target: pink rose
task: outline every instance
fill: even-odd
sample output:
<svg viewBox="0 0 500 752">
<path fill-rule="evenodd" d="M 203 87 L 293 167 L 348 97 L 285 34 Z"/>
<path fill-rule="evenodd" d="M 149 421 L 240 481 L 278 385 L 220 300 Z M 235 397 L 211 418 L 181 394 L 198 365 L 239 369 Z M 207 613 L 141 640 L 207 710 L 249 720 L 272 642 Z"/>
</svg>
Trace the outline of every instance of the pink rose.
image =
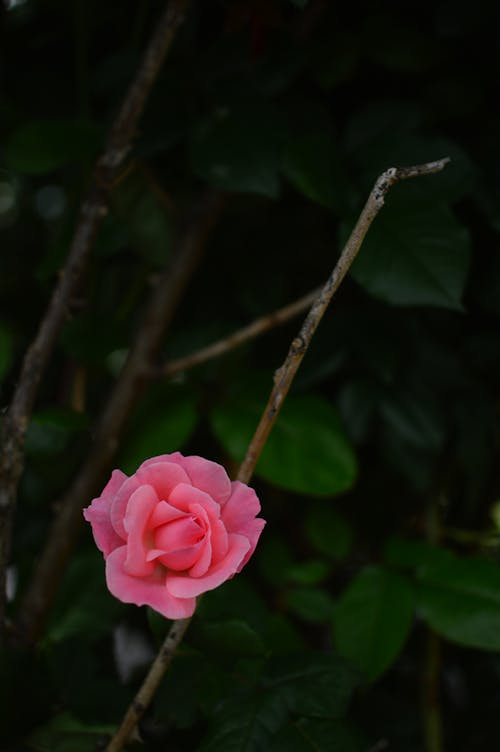
<svg viewBox="0 0 500 752">
<path fill-rule="evenodd" d="M 256 517 L 260 510 L 260 503 L 253 489 L 240 482 L 231 482 L 222 466 L 197 456 L 186 456 L 177 452 L 147 459 L 130 478 L 116 469 L 103 491 L 84 511 L 84 517 L 91 525 L 96 544 L 106 559 L 106 581 L 110 592 L 123 602 L 150 606 L 169 619 L 189 617 L 194 613 L 197 595 L 215 588 L 241 570 L 253 553 L 266 521 Z"/>
</svg>

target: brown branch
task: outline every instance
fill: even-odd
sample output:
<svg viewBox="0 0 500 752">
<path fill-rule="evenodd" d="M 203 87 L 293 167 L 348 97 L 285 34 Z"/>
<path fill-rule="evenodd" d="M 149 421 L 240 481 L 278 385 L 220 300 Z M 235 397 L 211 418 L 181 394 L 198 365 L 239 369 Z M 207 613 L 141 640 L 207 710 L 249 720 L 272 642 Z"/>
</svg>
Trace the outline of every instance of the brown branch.
<svg viewBox="0 0 500 752">
<path fill-rule="evenodd" d="M 168 362 L 158 371 L 157 375 L 170 377 L 228 352 L 270 330 L 287 322 L 308 308 L 320 293 L 320 287 L 290 304 L 258 319 L 230 335 L 215 342 L 189 355 Z"/>
<path fill-rule="evenodd" d="M 58 505 L 59 511 L 55 518 L 45 547 L 20 609 L 18 621 L 18 637 L 22 643 L 31 643 L 37 639 L 63 574 L 65 566 L 83 521 L 81 511 L 97 491 L 117 449 L 121 432 L 140 395 L 162 343 L 164 334 L 203 250 L 208 234 L 218 217 L 223 204 L 222 195 L 208 190 L 194 212 L 180 241 L 178 250 L 152 293 L 141 325 L 136 335 L 125 364 L 100 420 L 89 455 L 72 485 Z"/>
<path fill-rule="evenodd" d="M 284 400 L 320 321 L 353 262 L 360 248 L 368 229 L 384 204 L 386 194 L 393 185 L 401 180 L 422 175 L 434 173 L 442 170 L 449 160 L 444 159 L 439 161 L 406 168 L 391 168 L 382 173 L 375 183 L 366 203 L 334 269 L 306 318 L 298 335 L 292 342 L 286 359 L 275 375 L 274 386 L 256 431 L 251 441 L 245 458 L 238 472 L 238 480 L 247 483 L 252 474 Z"/>
<path fill-rule="evenodd" d="M 441 171 L 449 160 L 444 159 L 408 168 L 389 168 L 377 180 L 354 228 L 331 275 L 320 292 L 303 324 L 297 337 L 293 340 L 285 361 L 275 375 L 275 382 L 269 399 L 236 478 L 246 483 L 250 480 L 261 452 L 315 331 L 327 307 L 357 255 L 369 227 L 384 204 L 385 196 L 389 189 L 400 180 Z M 105 752 L 119 752 L 128 741 L 136 725 L 142 717 L 160 682 L 193 617 L 173 622 L 158 656 L 126 713 L 121 725 L 107 747 Z M 162 662 L 161 654 L 168 649 L 168 662 Z M 148 697 L 148 703 L 143 702 Z"/>
<path fill-rule="evenodd" d="M 127 742 L 132 731 L 150 703 L 159 685 L 175 654 L 177 648 L 184 636 L 191 621 L 191 618 L 177 620 L 172 624 L 167 636 L 133 702 L 129 707 L 119 730 L 111 740 L 106 748 L 106 752 L 119 752 Z"/>
<path fill-rule="evenodd" d="M 41 379 L 68 311 L 70 304 L 102 220 L 107 212 L 109 197 L 125 158 L 129 151 L 147 98 L 188 6 L 190 0 L 171 0 L 156 27 L 141 63 L 110 131 L 104 151 L 96 163 L 94 179 L 82 202 L 76 228 L 65 265 L 36 335 L 25 356 L 20 375 L 11 403 L 3 424 L 0 445 L 0 633 L 3 629 L 5 616 L 5 572 L 9 555 L 10 533 L 18 486 L 23 467 L 23 448 L 25 435 Z"/>
</svg>

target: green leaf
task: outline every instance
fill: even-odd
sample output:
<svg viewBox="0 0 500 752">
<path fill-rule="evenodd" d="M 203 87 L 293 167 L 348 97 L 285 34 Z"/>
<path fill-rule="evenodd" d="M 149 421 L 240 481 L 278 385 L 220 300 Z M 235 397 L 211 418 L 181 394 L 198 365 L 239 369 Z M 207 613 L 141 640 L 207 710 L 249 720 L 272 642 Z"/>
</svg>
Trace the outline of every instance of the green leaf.
<svg viewBox="0 0 500 752">
<path fill-rule="evenodd" d="M 411 131 L 411 109 L 406 113 L 400 111 L 400 117 L 407 121 L 397 125 L 393 118 L 398 108 L 394 111 L 389 110 L 385 115 L 380 111 L 374 115 L 377 121 L 368 133 L 371 137 L 366 144 L 362 143 L 353 155 L 362 172 L 361 182 L 365 190 L 370 189 L 377 175 L 390 166 L 402 166 L 424 163 L 432 159 L 449 157 L 450 161 L 442 171 L 434 175 L 409 180 L 391 189 L 391 194 L 404 198 L 408 205 L 414 202 L 454 202 L 473 191 L 478 181 L 478 170 L 465 151 L 452 141 L 440 138 L 425 138 Z M 397 139 L 393 138 L 389 131 L 398 126 L 400 131 Z M 362 127 L 367 128 L 366 120 Z M 419 117 L 415 112 L 414 117 Z M 377 133 L 377 125 L 380 129 Z"/>
<path fill-rule="evenodd" d="M 36 175 L 50 172 L 66 164 L 76 162 L 84 162 L 95 154 L 100 144 L 100 131 L 96 125 L 85 121 L 55 120 L 40 120 L 31 122 L 21 127 L 13 133 L 7 144 L 6 151 L 6 160 L 9 167 L 20 172 Z"/>
<path fill-rule="evenodd" d="M 259 571 L 261 575 L 264 579 L 275 587 L 279 589 L 287 578 L 289 572 L 293 565 L 293 558 L 289 547 L 281 536 L 271 534 L 263 537 L 263 540 L 259 544 L 259 555 L 256 560 Z"/>
<path fill-rule="evenodd" d="M 354 453 L 346 437 L 337 413 L 328 401 L 319 396 L 308 394 L 288 397 L 267 442 L 256 469 L 256 474 L 278 486 L 295 492 L 325 496 L 337 494 L 347 490 L 353 485 L 357 474 L 357 465 Z M 211 416 L 214 432 L 228 453 L 237 461 L 241 461 L 260 418 L 264 403 L 253 399 L 250 395 L 246 398 L 241 396 L 215 408 Z"/>
<path fill-rule="evenodd" d="M 437 452 L 441 448 L 445 438 L 445 424 L 442 408 L 435 395 L 423 390 L 411 390 L 396 389 L 383 400 L 379 409 L 388 430 L 396 435 L 397 440 L 425 450 Z"/>
<path fill-rule="evenodd" d="M 198 417 L 195 394 L 178 390 L 170 390 L 163 393 L 159 389 L 155 394 L 151 394 L 149 404 L 145 405 L 132 422 L 130 429 L 124 441 L 118 464 L 127 473 L 134 472 L 141 463 L 148 458 L 180 449 L 187 440 L 194 429 Z"/>
<path fill-rule="evenodd" d="M 419 540 L 405 539 L 397 537 L 393 537 L 388 540 L 384 550 L 384 561 L 392 567 L 399 567 L 407 569 L 418 569 L 429 565 L 447 563 L 453 556 L 451 552 L 446 549 L 432 545 L 423 540 Z"/>
<path fill-rule="evenodd" d="M 207 737 L 199 748 L 199 752 L 255 752 L 270 749 L 271 740 L 291 714 L 321 719 L 336 719 L 344 716 L 353 691 L 357 685 L 359 677 L 340 657 L 327 653 L 311 652 L 295 655 L 281 656 L 272 659 L 265 668 L 257 688 L 236 695 L 221 705 L 212 722 L 212 728 Z"/>
<path fill-rule="evenodd" d="M 354 279 L 368 292 L 376 298 L 395 305 L 423 305 L 440 307 L 458 311 L 462 310 L 461 300 L 468 272 L 470 256 L 469 236 L 467 230 L 457 223 L 451 211 L 444 206 L 400 205 L 389 200 L 369 231 L 359 254 L 351 269 Z M 347 227 L 343 227 L 343 235 L 347 238 Z"/>
<path fill-rule="evenodd" d="M 258 633 L 244 621 L 240 619 L 232 619 L 209 623 L 203 622 L 197 623 L 195 633 L 191 638 L 195 645 L 211 655 L 232 656 L 260 656 L 266 651 L 262 640 Z"/>
<path fill-rule="evenodd" d="M 295 588 L 286 594 L 286 601 L 290 610 L 306 621 L 313 623 L 323 623 L 328 621 L 332 618 L 335 606 L 333 600 L 326 590 L 318 588 L 305 587 L 301 588 Z"/>
<path fill-rule="evenodd" d="M 116 213 L 118 229 L 123 233 L 123 227 L 126 228 L 130 243 L 139 255 L 155 266 L 163 266 L 169 256 L 173 240 L 173 232 L 171 212 L 153 191 L 150 183 L 143 175 L 136 172 L 130 176 L 113 194 L 113 207 Z M 120 240 L 119 235 L 115 242 Z"/>
<path fill-rule="evenodd" d="M 81 722 L 68 713 L 62 713 L 54 718 L 45 725 L 37 729 L 29 738 L 29 747 L 36 752 L 95 752 L 96 745 L 100 744 L 116 730 L 114 726 L 87 724 Z"/>
<path fill-rule="evenodd" d="M 340 212 L 346 210 L 346 179 L 340 164 L 338 142 L 334 133 L 333 124 L 325 113 L 317 108 L 312 109 L 306 104 L 298 114 L 292 113 L 293 122 L 292 131 L 284 149 L 282 169 L 284 174 L 296 189 L 306 197 L 328 208 L 333 208 Z"/>
<path fill-rule="evenodd" d="M 344 716 L 354 690 L 359 684 L 359 674 L 339 656 L 331 653 L 311 651 L 296 655 L 273 657 L 269 662 L 263 673 L 262 681 L 265 689 L 274 693 L 285 700 L 291 714 L 321 718 L 340 718 Z"/>
<path fill-rule="evenodd" d="M 343 387 L 339 394 L 337 403 L 350 437 L 356 442 L 361 442 L 366 436 L 373 422 L 377 407 L 381 400 L 383 392 L 379 384 L 368 379 L 351 380 Z"/>
<path fill-rule="evenodd" d="M 83 414 L 62 408 L 47 408 L 34 414 L 27 430 L 25 447 L 28 455 L 56 455 L 61 453 L 67 446 L 71 438 L 86 427 L 89 419 Z"/>
<path fill-rule="evenodd" d="M 461 559 L 453 557 L 445 561 L 430 563 L 418 572 L 419 587 L 417 592 L 419 612 L 429 625 L 437 632 L 448 639 L 463 645 L 489 650 L 500 651 L 500 566 L 492 561 L 480 558 L 465 558 Z"/>
<path fill-rule="evenodd" d="M 10 329 L 2 323 L 0 323 L 0 380 L 1 380 L 10 367 L 12 356 L 13 346 L 12 335 Z"/>
<path fill-rule="evenodd" d="M 305 648 L 305 643 L 302 635 L 289 618 L 283 614 L 277 613 L 273 613 L 268 616 L 263 632 L 263 637 L 266 645 L 274 656 L 287 655 L 301 651 Z"/>
<path fill-rule="evenodd" d="M 301 718 L 296 721 L 287 724 L 274 738 L 268 752 L 366 752 L 368 746 L 366 741 L 357 730 L 346 724 L 345 722 L 325 719 Z"/>
<path fill-rule="evenodd" d="M 78 555 L 73 558 L 65 574 L 55 606 L 52 610 L 46 636 L 48 643 L 58 643 L 71 637 L 84 634 L 87 643 L 107 633 L 126 607 L 108 592 L 105 582 L 104 562 L 98 552 L 93 550 Z"/>
<path fill-rule="evenodd" d="M 391 665 L 404 645 L 412 624 L 414 605 L 414 593 L 408 580 L 401 576 L 381 567 L 367 567 L 353 580 L 338 601 L 334 621 L 334 629 L 335 641 L 340 654 L 364 671 L 369 681 L 376 679 Z"/>
<path fill-rule="evenodd" d="M 280 116 L 272 106 L 262 102 L 256 102 L 237 104 L 219 108 L 197 127 L 191 141 L 191 160 L 194 171 L 201 177 L 216 186 L 225 190 L 258 194 L 275 199 L 279 192 L 278 170 L 283 128 Z"/>
<path fill-rule="evenodd" d="M 269 742 L 273 735 L 285 721 L 287 714 L 286 702 L 278 693 L 262 691 L 256 694 L 249 693 L 235 697 L 223 704 L 213 720 L 213 728 L 199 747 L 198 752 L 260 752 L 268 748 Z"/>
<path fill-rule="evenodd" d="M 267 622 L 269 617 L 269 611 L 263 599 L 249 579 L 237 577 L 227 581 L 210 593 L 210 597 L 201 599 L 197 607 L 197 614 L 206 621 L 212 620 L 233 619 L 236 615 L 260 633 Z"/>
<path fill-rule="evenodd" d="M 155 718 L 176 728 L 187 728 L 194 725 L 202 714 L 212 716 L 216 707 L 234 694 L 234 677 L 220 666 L 220 659 L 215 661 L 210 654 L 194 651 L 185 645 L 182 650 L 177 653 L 155 696 L 154 707 Z"/>
<path fill-rule="evenodd" d="M 334 559 L 342 559 L 346 557 L 351 549 L 353 540 L 353 531 L 351 526 L 333 507 L 318 503 L 312 505 L 307 514 L 305 526 L 306 535 L 312 546 L 321 553 Z"/>
<path fill-rule="evenodd" d="M 293 564 L 295 565 L 289 567 L 286 573 L 286 577 L 293 582 L 304 585 L 314 585 L 324 580 L 330 571 L 330 566 L 327 562 L 319 560 L 311 560 Z"/>
</svg>

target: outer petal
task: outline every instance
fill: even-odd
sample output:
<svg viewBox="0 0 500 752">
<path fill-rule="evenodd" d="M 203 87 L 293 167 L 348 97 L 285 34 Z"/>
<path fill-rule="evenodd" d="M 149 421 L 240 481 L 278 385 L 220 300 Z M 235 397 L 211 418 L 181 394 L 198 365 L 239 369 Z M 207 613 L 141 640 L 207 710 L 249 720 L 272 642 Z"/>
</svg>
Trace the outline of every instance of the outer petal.
<svg viewBox="0 0 500 752">
<path fill-rule="evenodd" d="M 231 492 L 231 483 L 225 469 L 219 464 L 195 455 L 184 457 L 180 461 L 187 472 L 193 485 L 197 488 L 207 493 L 218 503 L 222 506 L 229 499 Z"/>
<path fill-rule="evenodd" d="M 237 570 L 238 573 L 246 564 L 253 554 L 261 533 L 267 522 L 261 518 L 256 518 L 247 524 L 245 531 L 245 536 L 248 540 L 250 544 L 250 548 Z"/>
<path fill-rule="evenodd" d="M 261 506 L 255 491 L 250 487 L 238 481 L 231 483 L 232 489 L 232 493 L 230 498 L 224 507 L 221 514 L 221 518 L 228 532 L 240 533 L 245 535 L 248 525 L 257 515 L 260 512 Z"/>
<path fill-rule="evenodd" d="M 110 517 L 111 523 L 115 531 L 126 541 L 127 533 L 124 527 L 124 518 L 128 502 L 131 496 L 140 485 L 135 474 L 128 478 L 118 490 L 112 499 L 110 511 Z"/>
<path fill-rule="evenodd" d="M 123 538 L 118 535 L 112 526 L 110 519 L 110 510 L 113 498 L 115 494 L 127 479 L 127 476 L 119 470 L 114 470 L 110 479 L 99 497 L 93 500 L 90 506 L 83 510 L 84 519 L 91 523 L 94 539 L 98 548 L 102 551 L 105 557 L 113 550 L 123 544 Z"/>
<path fill-rule="evenodd" d="M 255 517 L 260 512 L 261 506 L 255 491 L 250 487 L 238 481 L 232 482 L 232 493 L 231 497 L 222 510 L 221 518 L 228 531 L 237 533 L 243 535 L 249 540 L 250 548 L 239 566 L 237 571 L 239 572 L 251 557 L 254 551 L 261 533 L 266 523 L 260 518 Z"/>
<path fill-rule="evenodd" d="M 101 493 L 101 498 L 114 496 L 119 489 L 128 478 L 128 476 L 119 469 L 114 469 L 116 470 L 112 471 L 111 477 Z"/>
<path fill-rule="evenodd" d="M 106 562 L 106 579 L 108 588 L 113 595 L 123 602 L 139 605 L 148 605 L 169 619 L 188 618 L 194 613 L 196 602 L 194 597 L 179 598 L 171 594 L 165 586 L 164 574 L 159 577 L 156 573 L 148 577 L 139 578 L 126 574 L 123 568 L 126 556 L 126 547 L 122 546 L 111 553 Z"/>
<path fill-rule="evenodd" d="M 179 483 L 189 483 L 189 479 L 186 472 L 179 464 L 161 461 L 149 464 L 147 467 L 140 468 L 135 474 L 135 476 L 141 484 L 148 484 L 154 487 L 160 500 L 169 501 L 170 494 Z"/>
<path fill-rule="evenodd" d="M 226 557 L 215 566 L 210 568 L 205 576 L 194 578 L 187 576 L 167 574 L 166 581 L 167 588 L 174 597 L 186 598 L 195 596 L 215 588 L 231 577 L 237 572 L 240 565 L 250 547 L 249 541 L 242 535 L 229 534 L 229 548 Z"/>
<path fill-rule="evenodd" d="M 184 459 L 183 455 L 179 452 L 175 452 L 168 454 L 164 454 L 153 457 L 146 460 L 139 466 L 138 470 L 142 470 L 152 464 L 160 462 L 167 462 L 174 463 L 178 464 L 182 466 L 182 462 Z"/>
<path fill-rule="evenodd" d="M 109 503 L 101 498 L 93 499 L 92 505 L 83 510 L 83 514 L 86 521 L 91 523 L 93 535 L 96 545 L 106 558 L 114 549 L 124 545 L 124 539 L 118 535 L 111 524 L 109 513 Z"/>
<path fill-rule="evenodd" d="M 154 562 L 147 561 L 148 546 L 146 539 L 148 529 L 149 519 L 158 502 L 158 498 L 153 486 L 145 485 L 140 487 L 131 495 L 127 507 L 124 522 L 124 527 L 128 533 L 127 550 L 127 555 L 124 567 L 128 574 L 140 577 L 151 575 L 155 568 Z"/>
</svg>

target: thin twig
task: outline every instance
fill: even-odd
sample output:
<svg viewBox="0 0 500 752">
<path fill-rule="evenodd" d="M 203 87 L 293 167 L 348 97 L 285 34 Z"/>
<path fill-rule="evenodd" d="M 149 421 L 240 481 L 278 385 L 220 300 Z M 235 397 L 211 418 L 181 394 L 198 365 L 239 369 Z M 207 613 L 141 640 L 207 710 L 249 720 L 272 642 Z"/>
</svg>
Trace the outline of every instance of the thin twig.
<svg viewBox="0 0 500 752">
<path fill-rule="evenodd" d="M 20 609 L 17 625 L 17 636 L 22 643 L 32 643 L 36 640 L 42 628 L 82 522 L 81 510 L 97 491 L 118 447 L 120 435 L 127 419 L 137 402 L 162 343 L 166 329 L 171 320 L 192 273 L 198 263 L 209 233 L 219 216 L 223 203 L 222 195 L 209 189 L 196 207 L 181 238 L 178 250 L 153 291 L 142 322 L 131 347 L 127 359 L 105 408 L 95 434 L 91 451 L 75 480 L 61 501 L 44 549 Z"/>
<path fill-rule="evenodd" d="M 5 616 L 5 573 L 9 555 L 12 520 L 16 501 L 17 489 L 23 466 L 23 448 L 26 431 L 41 379 L 64 321 L 100 225 L 108 209 L 109 197 L 132 143 L 147 98 L 188 6 L 190 0 L 171 0 L 159 21 L 140 65 L 110 131 L 104 151 L 96 164 L 93 180 L 82 203 L 75 231 L 66 263 L 35 337 L 24 358 L 20 376 L 10 406 L 3 423 L 0 444 L 0 632 L 3 631 Z"/>
<path fill-rule="evenodd" d="M 119 752 L 128 741 L 130 734 L 149 705 L 159 685 L 175 654 L 176 650 L 182 639 L 190 623 L 191 618 L 176 620 L 173 624 L 142 685 L 128 709 L 119 731 L 115 734 L 106 748 L 106 752 Z"/>
<path fill-rule="evenodd" d="M 354 260 L 365 236 L 372 222 L 384 204 L 385 195 L 393 185 L 403 179 L 440 172 L 450 160 L 446 158 L 441 160 L 407 168 L 389 168 L 378 178 L 353 230 L 331 275 L 315 301 L 297 337 L 293 340 L 287 356 L 281 368 L 276 372 L 274 386 L 256 431 L 247 450 L 246 456 L 237 475 L 237 479 L 246 483 L 250 480 L 261 452 L 314 333 L 327 307 Z M 142 685 L 128 709 L 120 726 L 107 747 L 105 752 L 119 752 L 128 741 L 147 708 L 144 698 L 152 699 L 175 652 L 180 644 L 192 618 L 173 621 L 173 623 L 157 658 Z M 161 655 L 164 650 L 168 650 L 168 663 L 161 662 Z"/>
<path fill-rule="evenodd" d="M 230 335 L 215 342 L 189 355 L 168 362 L 157 371 L 158 375 L 170 377 L 226 353 L 274 328 L 287 322 L 308 308 L 318 296 L 321 288 L 317 288 L 294 302 L 258 319 Z"/>
<path fill-rule="evenodd" d="M 377 180 L 354 228 L 333 271 L 308 314 L 298 335 L 292 342 L 285 361 L 275 374 L 274 386 L 256 431 L 251 441 L 244 460 L 239 470 L 237 479 L 247 483 L 252 474 L 282 405 L 318 325 L 335 293 L 339 287 L 353 262 L 360 248 L 366 234 L 373 221 L 384 204 L 386 194 L 393 185 L 403 179 L 434 173 L 442 170 L 449 160 L 445 159 L 436 162 L 405 168 L 389 168 Z"/>
</svg>

